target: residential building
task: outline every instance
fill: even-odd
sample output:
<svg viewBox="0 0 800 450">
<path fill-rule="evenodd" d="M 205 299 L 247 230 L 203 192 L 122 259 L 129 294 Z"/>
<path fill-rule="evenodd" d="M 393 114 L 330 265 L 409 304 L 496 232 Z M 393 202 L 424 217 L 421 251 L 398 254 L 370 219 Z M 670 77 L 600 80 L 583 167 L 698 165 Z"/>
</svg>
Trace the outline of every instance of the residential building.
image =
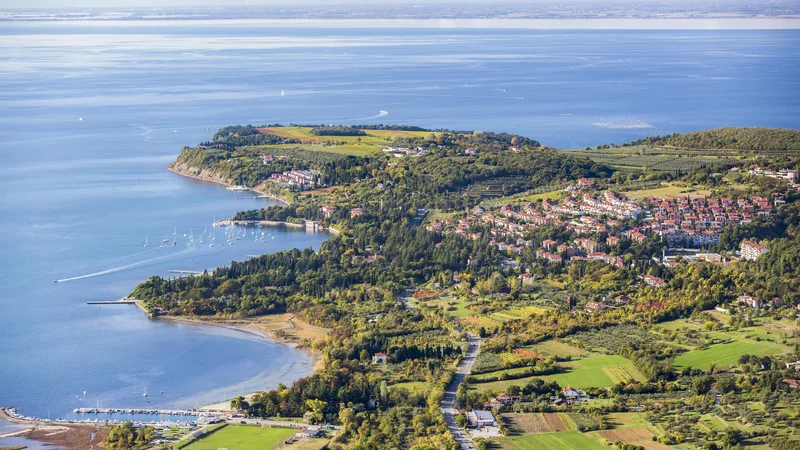
<svg viewBox="0 0 800 450">
<path fill-rule="evenodd" d="M 751 241 L 743 241 L 740 246 L 741 257 L 746 260 L 755 260 L 764 253 L 768 252 L 768 248 L 755 243 Z"/>
</svg>

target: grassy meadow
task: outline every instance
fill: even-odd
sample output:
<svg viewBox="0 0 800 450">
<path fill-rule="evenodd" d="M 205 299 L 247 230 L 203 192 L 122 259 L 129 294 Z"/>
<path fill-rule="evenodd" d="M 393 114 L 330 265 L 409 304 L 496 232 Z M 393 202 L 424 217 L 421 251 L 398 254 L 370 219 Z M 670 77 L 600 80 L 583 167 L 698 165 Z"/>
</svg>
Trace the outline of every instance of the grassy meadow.
<svg viewBox="0 0 800 450">
<path fill-rule="evenodd" d="M 297 127 L 287 126 L 282 127 L 259 128 L 260 132 L 266 134 L 274 134 L 282 137 L 298 139 L 304 143 L 300 144 L 286 144 L 258 146 L 262 148 L 300 148 L 315 151 L 325 151 L 349 155 L 362 156 L 379 151 L 383 148 L 391 145 L 396 138 L 419 137 L 424 138 L 436 133 L 425 131 L 365 130 L 366 136 L 319 136 L 311 134 L 312 127 Z"/>
<path fill-rule="evenodd" d="M 284 440 L 294 435 L 296 430 L 288 428 L 264 428 L 252 425 L 229 425 L 216 430 L 183 448 L 189 450 L 216 450 L 220 448 L 226 448 L 229 450 L 268 450 L 282 444 Z"/>
</svg>

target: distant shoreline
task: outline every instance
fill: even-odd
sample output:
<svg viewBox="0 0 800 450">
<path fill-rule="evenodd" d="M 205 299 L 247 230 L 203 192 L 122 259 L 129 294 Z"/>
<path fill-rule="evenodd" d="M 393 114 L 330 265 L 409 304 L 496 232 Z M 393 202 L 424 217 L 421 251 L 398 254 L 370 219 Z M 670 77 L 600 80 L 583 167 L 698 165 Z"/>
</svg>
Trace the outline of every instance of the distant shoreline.
<svg viewBox="0 0 800 450">
<path fill-rule="evenodd" d="M 5 24 L 22 23 L 28 25 L 32 23 L 105 27 L 115 27 L 122 23 L 130 27 L 148 27 L 148 26 L 179 23 L 183 26 L 194 26 L 203 27 L 219 25 L 270 25 L 278 27 L 374 28 L 398 28 L 489 29 L 596 30 L 706 30 L 800 30 L 800 17 L 789 16 L 787 17 L 748 17 L 638 18 L 584 18 L 576 19 L 564 18 L 542 19 L 397 19 L 142 19 L 138 20 L 112 19 L 72 19 L 68 20 L 52 19 L 4 19 L 0 21 Z"/>
</svg>

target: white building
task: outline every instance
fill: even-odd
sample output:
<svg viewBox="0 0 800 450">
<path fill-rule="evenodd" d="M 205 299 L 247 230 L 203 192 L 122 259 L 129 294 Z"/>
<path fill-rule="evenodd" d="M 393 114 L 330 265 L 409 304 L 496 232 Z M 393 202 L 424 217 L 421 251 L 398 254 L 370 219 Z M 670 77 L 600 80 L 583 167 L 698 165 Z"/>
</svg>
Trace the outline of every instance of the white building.
<svg viewBox="0 0 800 450">
<path fill-rule="evenodd" d="M 483 410 L 475 410 L 469 412 L 466 414 L 469 425 L 477 427 L 498 426 L 491 412 Z"/>
<path fill-rule="evenodd" d="M 743 241 L 740 247 L 741 253 L 741 257 L 746 260 L 755 260 L 764 253 L 768 252 L 768 248 L 757 244 L 751 241 Z"/>
</svg>

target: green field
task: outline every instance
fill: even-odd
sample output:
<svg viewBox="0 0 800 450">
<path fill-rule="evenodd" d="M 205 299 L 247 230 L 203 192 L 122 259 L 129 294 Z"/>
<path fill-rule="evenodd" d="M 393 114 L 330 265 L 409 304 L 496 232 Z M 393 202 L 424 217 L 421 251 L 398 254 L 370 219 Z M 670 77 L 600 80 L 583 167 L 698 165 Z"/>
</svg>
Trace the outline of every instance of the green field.
<svg viewBox="0 0 800 450">
<path fill-rule="evenodd" d="M 512 375 L 522 373 L 530 370 L 530 367 L 518 367 L 516 368 L 506 369 L 490 372 L 480 374 L 472 375 L 473 378 L 477 380 L 476 382 L 489 378 L 493 378 L 503 374 L 507 374 Z"/>
<path fill-rule="evenodd" d="M 624 192 L 624 195 L 635 200 L 642 198 L 652 197 L 665 198 L 685 197 L 688 195 L 693 198 L 702 196 L 703 197 L 710 195 L 710 191 L 706 190 L 697 190 L 690 188 L 673 185 L 666 183 L 661 187 L 648 189 L 628 191 Z"/>
<path fill-rule="evenodd" d="M 568 344 L 553 340 L 547 340 L 525 348 L 539 354 L 564 358 L 569 357 L 574 358 L 586 355 L 586 351 L 577 347 Z"/>
<path fill-rule="evenodd" d="M 675 358 L 675 367 L 689 367 L 701 369 L 706 369 L 710 367 L 712 363 L 719 367 L 724 367 L 734 364 L 738 361 L 739 357 L 746 354 L 760 356 L 765 356 L 778 354 L 787 351 L 787 347 L 772 342 L 741 339 L 733 342 L 713 345 L 706 349 L 702 350 L 692 351 L 684 353 Z"/>
<path fill-rule="evenodd" d="M 421 381 L 410 381 L 408 382 L 403 382 L 390 385 L 388 389 L 404 388 L 411 392 L 421 392 L 428 388 L 428 383 Z"/>
<path fill-rule="evenodd" d="M 568 386 L 582 389 L 592 387 L 610 387 L 625 379 L 643 380 L 644 378 L 630 360 L 616 355 L 596 355 L 562 364 L 570 366 L 570 371 L 553 375 L 539 376 L 534 376 L 510 380 L 505 380 L 472 384 L 470 388 L 482 391 L 505 392 L 510 385 L 523 386 L 536 378 L 541 378 L 556 381 L 561 387 Z M 515 372 L 524 370 L 525 368 L 503 370 L 490 373 L 495 374 L 502 372 Z M 477 378 L 489 376 L 490 374 L 473 375 Z"/>
<path fill-rule="evenodd" d="M 229 450 L 267 450 L 281 444 L 285 440 L 295 434 L 296 430 L 288 428 L 262 428 L 258 426 L 238 425 L 228 425 L 190 444 L 184 448 L 190 450 L 216 450 L 220 448 L 226 448 Z"/>
<path fill-rule="evenodd" d="M 528 434 L 520 436 L 497 438 L 493 439 L 504 449 L 517 450 L 593 450 L 599 450 L 604 448 L 601 444 L 576 431 L 564 431 L 539 434 Z"/>
<path fill-rule="evenodd" d="M 576 388 L 603 387 L 610 387 L 621 381 L 633 380 L 643 380 L 642 376 L 630 360 L 617 355 L 597 355 L 577 360 L 570 363 L 573 369 L 568 372 L 553 375 L 549 375 L 545 378 L 555 381 L 562 386 L 570 386 Z"/>
<path fill-rule="evenodd" d="M 391 146 L 394 139 L 406 137 L 420 137 L 424 138 L 436 133 L 423 131 L 365 130 L 366 136 L 319 136 L 311 134 L 312 127 L 294 127 L 281 127 L 261 128 L 260 132 L 274 134 L 288 138 L 300 139 L 304 144 L 287 144 L 259 146 L 259 148 L 278 148 L 282 147 L 295 148 L 301 148 L 314 151 L 326 151 L 351 155 L 364 155 L 378 151 L 387 146 Z M 323 143 L 336 143 L 336 145 L 320 145 Z"/>
</svg>

